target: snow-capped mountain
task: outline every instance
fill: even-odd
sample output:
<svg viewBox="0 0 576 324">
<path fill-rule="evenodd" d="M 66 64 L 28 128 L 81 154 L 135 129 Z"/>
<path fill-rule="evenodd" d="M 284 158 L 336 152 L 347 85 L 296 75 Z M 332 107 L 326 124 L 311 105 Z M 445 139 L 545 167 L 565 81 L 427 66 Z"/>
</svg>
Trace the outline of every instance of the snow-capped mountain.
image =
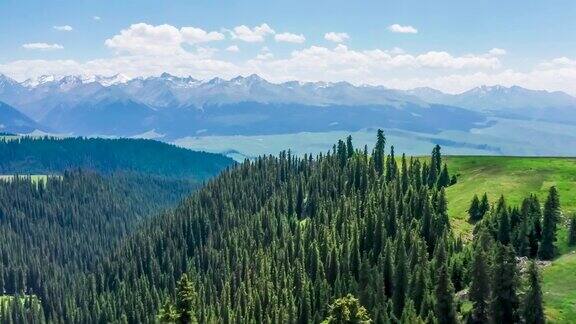
<svg viewBox="0 0 576 324">
<path fill-rule="evenodd" d="M 508 87 L 497 85 L 495 86 L 482 86 L 471 89 L 462 93 L 453 95 L 447 94 L 431 88 L 418 88 L 411 90 L 404 91 L 404 93 L 416 96 L 427 102 L 446 104 L 477 110 L 492 111 L 508 111 L 518 109 L 524 110 L 529 109 L 572 107 L 576 107 L 576 98 L 560 91 L 551 92 L 543 90 L 533 90 L 515 86 Z"/>
<path fill-rule="evenodd" d="M 240 76 L 227 80 L 220 78 L 201 80 L 164 73 L 159 76 L 131 78 L 122 75 L 106 76 L 67 76 L 63 77 L 45 76 L 19 83 L 5 76 L 0 76 L 0 100 L 16 108 L 37 122 L 59 132 L 69 132 L 80 135 L 97 134 L 131 136 L 148 132 L 152 130 L 170 137 L 204 134 L 270 134 L 300 131 L 351 130 L 367 127 L 384 126 L 408 130 L 433 131 L 472 127 L 482 123 L 487 116 L 560 122 L 576 124 L 576 99 L 562 92 L 535 91 L 519 87 L 483 86 L 453 96 L 431 88 L 419 88 L 401 91 L 378 86 L 356 86 L 346 82 L 298 82 L 272 83 L 256 75 Z"/>
</svg>

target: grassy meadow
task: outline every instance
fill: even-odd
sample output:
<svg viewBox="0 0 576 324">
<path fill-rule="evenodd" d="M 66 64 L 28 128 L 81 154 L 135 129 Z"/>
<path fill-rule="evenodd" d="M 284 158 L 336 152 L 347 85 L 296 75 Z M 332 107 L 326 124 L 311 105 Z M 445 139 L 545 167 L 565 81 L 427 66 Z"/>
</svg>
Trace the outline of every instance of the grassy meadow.
<svg viewBox="0 0 576 324">
<path fill-rule="evenodd" d="M 564 219 L 560 222 L 557 245 L 562 255 L 542 270 L 543 284 L 543 290 L 546 314 L 550 323 L 576 323 L 576 249 L 567 246 L 567 216 L 576 212 L 576 158 L 554 158 L 478 156 L 451 156 L 445 158 L 451 173 L 458 175 L 458 183 L 448 188 L 447 193 L 449 205 L 449 212 L 454 230 L 466 237 L 471 237 L 472 225 L 467 221 L 468 217 L 467 210 L 474 194 L 481 196 L 485 191 L 491 203 L 496 202 L 500 195 L 504 195 L 509 205 L 519 205 L 523 198 L 531 194 L 536 194 L 543 205 L 546 198 L 549 187 L 554 185 L 558 188 Z"/>
</svg>

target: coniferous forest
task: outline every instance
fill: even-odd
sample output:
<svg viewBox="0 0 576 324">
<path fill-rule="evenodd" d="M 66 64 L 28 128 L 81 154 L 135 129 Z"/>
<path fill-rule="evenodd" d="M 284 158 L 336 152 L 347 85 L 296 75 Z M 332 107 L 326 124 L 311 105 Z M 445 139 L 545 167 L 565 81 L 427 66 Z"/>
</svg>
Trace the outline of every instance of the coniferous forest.
<svg viewBox="0 0 576 324">
<path fill-rule="evenodd" d="M 534 196 L 526 197 L 521 206 L 508 206 L 505 197 L 490 203 L 487 197 L 471 197 L 470 221 L 475 224 L 472 238 L 461 238 L 451 228 L 445 189 L 458 181 L 444 162 L 439 145 L 434 147 L 429 157 L 396 156 L 393 146 L 387 147 L 384 133 L 378 130 L 375 148 L 355 147 L 350 137 L 337 143 L 330 152 L 299 157 L 285 151 L 276 156 L 264 156 L 227 168 L 172 208 L 167 208 L 193 188 L 185 181 L 122 173 L 105 174 L 75 169 L 39 185 L 18 178 L 0 183 L 1 286 L 10 299 L 3 301 L 2 322 L 67 323 L 371 323 L 544 323 L 540 272 L 534 260 L 521 268 L 516 259 L 548 260 L 556 256 L 556 230 L 559 225 L 560 198 L 555 187 L 551 187 L 544 205 Z"/>
</svg>

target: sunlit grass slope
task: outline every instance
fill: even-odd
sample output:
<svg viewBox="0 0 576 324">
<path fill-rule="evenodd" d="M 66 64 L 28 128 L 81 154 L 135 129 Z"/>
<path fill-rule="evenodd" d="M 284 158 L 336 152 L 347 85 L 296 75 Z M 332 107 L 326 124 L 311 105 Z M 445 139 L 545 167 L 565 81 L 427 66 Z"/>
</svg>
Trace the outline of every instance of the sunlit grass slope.
<svg viewBox="0 0 576 324">
<path fill-rule="evenodd" d="M 464 235 L 470 235 L 473 226 L 468 223 L 467 209 L 474 194 L 480 196 L 486 192 L 491 203 L 496 202 L 500 195 L 504 195 L 509 205 L 519 205 L 523 198 L 533 193 L 537 195 L 542 203 L 544 203 L 549 187 L 555 185 L 559 190 L 563 214 L 565 215 L 576 211 L 576 158 L 518 157 L 474 156 L 451 156 L 445 158 L 451 173 L 458 175 L 458 184 L 447 188 L 447 196 L 449 204 L 449 211 L 455 231 Z"/>
<path fill-rule="evenodd" d="M 482 195 L 486 191 L 491 203 L 495 202 L 503 193 L 509 205 L 519 205 L 524 197 L 532 193 L 537 194 L 542 204 L 545 201 L 549 187 L 553 185 L 559 189 L 563 218 L 559 226 L 557 246 L 562 255 L 549 266 L 545 267 L 542 273 L 546 316 L 550 323 L 576 323 L 576 255 L 573 248 L 568 248 L 566 238 L 567 230 L 567 215 L 576 212 L 576 158 L 544 158 L 469 156 L 453 156 L 445 158 L 451 173 L 458 174 L 458 183 L 448 188 L 447 193 L 449 204 L 449 212 L 454 230 L 467 237 L 471 236 L 472 225 L 468 223 L 467 209 L 474 194 Z"/>
</svg>

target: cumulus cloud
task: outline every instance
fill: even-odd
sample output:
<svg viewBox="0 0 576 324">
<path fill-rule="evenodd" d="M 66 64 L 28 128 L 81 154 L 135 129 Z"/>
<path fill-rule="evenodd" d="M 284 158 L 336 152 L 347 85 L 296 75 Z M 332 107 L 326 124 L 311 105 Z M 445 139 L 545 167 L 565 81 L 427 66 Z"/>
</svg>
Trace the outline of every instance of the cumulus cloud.
<svg viewBox="0 0 576 324">
<path fill-rule="evenodd" d="M 256 73 L 274 82 L 293 80 L 308 81 L 346 81 L 357 84 L 372 84 L 404 89 L 422 86 L 430 86 L 446 92 L 456 93 L 481 85 L 518 85 L 529 88 L 565 91 L 576 95 L 576 58 L 560 57 L 540 63 L 524 71 L 518 71 L 503 68 L 501 60 L 506 51 L 499 48 L 488 49 L 484 52 L 459 55 L 445 51 L 408 52 L 399 48 L 379 49 L 355 49 L 340 43 L 331 47 L 313 45 L 293 51 L 287 55 L 275 56 L 267 47 L 263 47 L 251 59 L 243 60 L 237 55 L 222 55 L 227 59 L 219 58 L 219 50 L 207 46 L 208 42 L 224 39 L 222 32 L 212 32 L 193 27 L 178 28 L 170 25 L 153 25 L 141 23 L 129 26 L 104 42 L 116 54 L 109 57 L 86 61 L 64 60 L 22 60 L 0 63 L 0 72 L 20 80 L 45 74 L 64 75 L 74 74 L 89 75 L 97 74 L 110 75 L 121 73 L 131 77 L 157 75 L 163 72 L 179 75 L 192 75 L 197 78 L 208 79 L 216 76 L 225 78 Z M 229 31 L 233 38 L 257 42 L 273 34 L 278 35 L 266 24 L 249 28 L 250 33 L 242 33 L 243 28 Z M 31 43 L 22 47 L 39 50 L 62 49 L 61 44 Z M 337 42 L 344 42 L 349 35 L 342 33 L 327 33 L 325 39 Z M 228 44 L 222 51 L 231 52 L 240 51 L 237 45 Z"/>
<path fill-rule="evenodd" d="M 408 25 L 404 26 L 397 24 L 393 24 L 388 27 L 388 30 L 394 33 L 400 33 L 417 34 L 418 32 L 418 30 L 412 26 Z"/>
<path fill-rule="evenodd" d="M 169 55 L 183 51 L 182 46 L 183 43 L 195 44 L 221 40 L 225 38 L 223 34 L 218 32 L 207 32 L 199 28 L 191 27 L 183 27 L 179 29 L 171 25 L 166 24 L 154 26 L 144 23 L 132 24 L 129 28 L 120 31 L 122 32 L 105 41 L 105 45 L 115 50 L 120 53 L 143 54 L 164 55 Z"/>
<path fill-rule="evenodd" d="M 345 40 L 349 39 L 349 35 L 347 33 L 339 32 L 329 32 L 324 35 L 324 38 L 327 40 L 338 43 L 344 42 Z"/>
<path fill-rule="evenodd" d="M 93 16 L 93 20 L 98 21 L 102 20 L 101 19 L 101 17 L 97 16 Z"/>
<path fill-rule="evenodd" d="M 66 31 L 68 32 L 74 30 L 72 29 L 74 28 L 69 25 L 63 25 L 61 26 L 53 26 L 53 30 L 54 29 L 58 31 Z"/>
<path fill-rule="evenodd" d="M 295 34 L 286 32 L 284 33 L 276 34 L 274 39 L 278 42 L 301 43 L 305 42 L 305 36 L 301 34 Z"/>
<path fill-rule="evenodd" d="M 206 42 L 217 41 L 225 39 L 224 34 L 215 31 L 207 32 L 202 29 L 194 27 L 182 27 L 180 30 L 184 40 L 189 43 L 193 44 Z"/>
<path fill-rule="evenodd" d="M 492 48 L 488 53 L 489 55 L 496 56 L 502 56 L 507 54 L 507 51 L 503 49 L 499 48 Z"/>
<path fill-rule="evenodd" d="M 58 44 L 38 43 L 27 43 L 22 45 L 23 48 L 33 50 L 41 50 L 45 51 L 50 50 L 57 50 L 65 48 L 62 45 Z"/>
<path fill-rule="evenodd" d="M 233 39 L 238 39 L 247 42 L 263 42 L 267 35 L 275 34 L 275 32 L 270 26 L 264 23 L 259 26 L 254 26 L 256 27 L 251 28 L 245 25 L 235 26 L 230 33 Z"/>
</svg>

